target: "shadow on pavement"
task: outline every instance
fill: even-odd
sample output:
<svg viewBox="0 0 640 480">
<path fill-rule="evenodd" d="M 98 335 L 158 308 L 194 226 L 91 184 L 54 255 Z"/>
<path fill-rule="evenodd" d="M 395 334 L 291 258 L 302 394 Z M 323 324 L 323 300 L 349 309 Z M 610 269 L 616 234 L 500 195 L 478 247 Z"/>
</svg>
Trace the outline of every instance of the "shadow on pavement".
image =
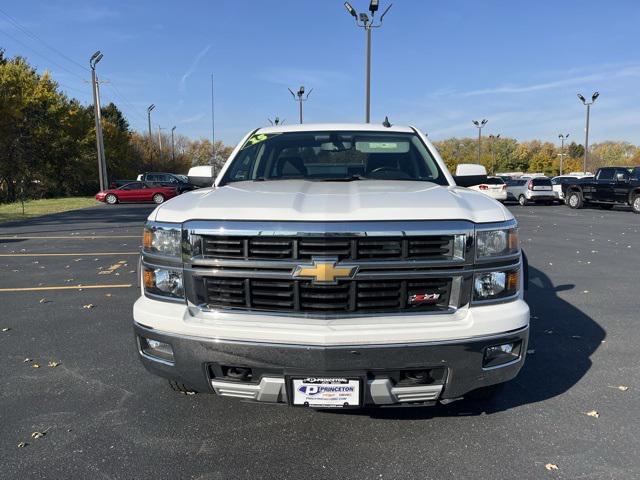
<svg viewBox="0 0 640 480">
<path fill-rule="evenodd" d="M 592 364 L 590 357 L 598 348 L 606 335 L 605 330 L 595 321 L 580 310 L 558 296 L 558 292 L 572 289 L 574 285 L 564 285 L 554 286 L 548 277 L 538 270 L 530 267 L 529 289 L 526 296 L 532 312 L 530 339 L 528 349 L 536 352 L 527 356 L 525 365 L 516 379 L 506 384 L 504 390 L 490 401 L 476 402 L 464 399 L 450 404 L 430 407 L 384 408 L 332 411 L 330 413 L 354 415 L 367 415 L 373 418 L 396 420 L 412 420 L 451 416 L 465 416 L 495 413 L 523 405 L 544 401 L 562 394 L 574 386 L 588 372 Z"/>
</svg>

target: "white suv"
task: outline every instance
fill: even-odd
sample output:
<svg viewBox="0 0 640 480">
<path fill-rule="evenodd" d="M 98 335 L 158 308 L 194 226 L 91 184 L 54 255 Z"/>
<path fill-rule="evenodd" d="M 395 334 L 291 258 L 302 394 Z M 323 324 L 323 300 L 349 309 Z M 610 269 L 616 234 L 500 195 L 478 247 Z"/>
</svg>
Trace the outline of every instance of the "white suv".
<svg viewBox="0 0 640 480">
<path fill-rule="evenodd" d="M 526 266 L 520 249 L 515 218 L 502 204 L 480 193 L 458 187 L 432 144 L 416 128 L 356 124 L 302 125 L 261 128 L 250 132 L 236 148 L 211 188 L 186 193 L 161 205 L 147 218 L 141 262 L 142 290 L 132 312 L 140 360 L 149 371 L 169 379 L 174 389 L 316 408 L 338 408 L 411 403 L 421 405 L 496 392 L 495 386 L 515 377 L 524 363 L 529 331 L 529 309 L 522 297 Z"/>
</svg>

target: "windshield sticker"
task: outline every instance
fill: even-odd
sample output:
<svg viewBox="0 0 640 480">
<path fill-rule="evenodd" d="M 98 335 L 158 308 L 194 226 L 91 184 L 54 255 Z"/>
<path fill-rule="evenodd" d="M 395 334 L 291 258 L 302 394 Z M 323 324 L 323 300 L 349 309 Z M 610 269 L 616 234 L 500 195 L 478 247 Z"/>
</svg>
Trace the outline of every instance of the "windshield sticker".
<svg viewBox="0 0 640 480">
<path fill-rule="evenodd" d="M 244 149 L 253 146 L 266 140 L 278 134 L 255 134 L 249 138 L 243 146 L 242 149 Z"/>
</svg>

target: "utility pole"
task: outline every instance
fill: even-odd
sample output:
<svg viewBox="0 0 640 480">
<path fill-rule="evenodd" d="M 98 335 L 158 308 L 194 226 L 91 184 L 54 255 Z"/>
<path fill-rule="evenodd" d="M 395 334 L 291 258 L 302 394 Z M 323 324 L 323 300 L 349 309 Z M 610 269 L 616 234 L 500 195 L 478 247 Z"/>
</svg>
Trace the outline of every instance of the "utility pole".
<svg viewBox="0 0 640 480">
<path fill-rule="evenodd" d="M 289 87 L 288 90 L 292 95 L 295 101 L 299 102 L 299 123 L 303 125 L 303 102 L 308 100 L 309 96 L 313 90 L 313 87 L 306 95 L 304 98 L 305 86 L 301 86 L 295 94 Z"/>
<path fill-rule="evenodd" d="M 161 132 L 163 129 L 159 124 L 158 126 L 158 135 L 159 155 L 159 159 L 162 160 L 163 158 L 163 151 L 162 140 L 162 136 Z"/>
<path fill-rule="evenodd" d="M 212 164 L 214 167 L 216 163 L 215 140 L 215 127 L 214 104 L 214 76 L 215 75 L 211 74 L 211 110 L 212 132 Z"/>
<path fill-rule="evenodd" d="M 106 190 L 108 187 L 108 182 L 106 164 L 106 160 L 104 150 L 103 134 L 101 124 L 101 110 L 99 94 L 98 80 L 95 69 L 98 62 L 103 58 L 103 54 L 99 51 L 96 51 L 91 57 L 89 61 L 92 75 L 92 87 L 94 106 L 94 111 L 96 138 L 96 143 L 98 159 L 99 183 L 100 190 Z"/>
<path fill-rule="evenodd" d="M 153 170 L 154 163 L 153 159 L 154 153 L 154 147 L 152 135 L 151 120 L 151 113 L 155 108 L 155 104 L 152 104 L 147 107 L 148 127 L 149 142 L 149 146 L 151 165 L 151 166 Z"/>
<path fill-rule="evenodd" d="M 491 140 L 491 144 L 492 162 L 492 175 L 495 175 L 495 153 L 494 144 L 495 140 L 500 138 L 500 134 L 494 135 L 492 134 L 488 136 Z"/>
<path fill-rule="evenodd" d="M 587 168 L 588 146 L 589 132 L 590 108 L 592 104 L 593 105 L 599 96 L 599 92 L 594 92 L 591 99 L 591 102 L 588 102 L 582 94 L 578 93 L 577 96 L 587 108 L 586 115 L 585 143 L 585 148 L 583 164 L 583 173 L 586 174 Z"/>
<path fill-rule="evenodd" d="M 346 1 L 344 5 L 348 12 L 355 20 L 357 26 L 363 28 L 366 33 L 366 51 L 365 74 L 365 122 L 370 124 L 371 100 L 371 60 L 372 28 L 380 28 L 384 17 L 391 7 L 391 3 L 382 14 L 377 24 L 374 23 L 375 12 L 379 10 L 379 0 L 371 0 L 369 7 L 371 18 L 365 13 L 359 13 Z"/>
<path fill-rule="evenodd" d="M 561 140 L 561 153 L 559 154 L 560 158 L 560 166 L 559 175 L 563 175 L 563 162 L 565 154 L 564 151 L 564 145 L 565 139 L 569 138 L 569 133 L 565 134 L 559 134 L 558 136 Z"/>
<path fill-rule="evenodd" d="M 477 163 L 480 164 L 481 150 L 481 136 L 482 128 L 488 123 L 488 119 L 482 119 L 481 121 L 473 120 L 472 122 L 478 129 L 478 146 Z"/>
<path fill-rule="evenodd" d="M 176 128 L 176 126 L 173 126 L 171 129 L 171 143 L 172 157 L 172 161 L 174 168 L 175 166 L 175 149 L 174 136 L 174 132 Z"/>
</svg>

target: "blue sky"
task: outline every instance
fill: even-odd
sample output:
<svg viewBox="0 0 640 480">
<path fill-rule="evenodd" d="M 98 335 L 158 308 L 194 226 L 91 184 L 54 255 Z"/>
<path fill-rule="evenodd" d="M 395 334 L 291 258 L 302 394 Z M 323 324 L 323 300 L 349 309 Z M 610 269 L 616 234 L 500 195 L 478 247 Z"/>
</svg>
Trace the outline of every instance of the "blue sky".
<svg viewBox="0 0 640 480">
<path fill-rule="evenodd" d="M 214 0 L 185 2 L 112 0 L 104 3 L 83 0 L 27 1 L 0 0 L 0 43 L 9 55 L 22 54 L 40 69 L 48 69 L 71 96 L 90 102 L 89 72 L 81 68 L 96 49 L 105 55 L 98 68 L 101 79 L 109 82 L 102 87 L 103 103 L 113 100 L 121 107 L 135 129 L 146 129 L 146 106 L 154 102 L 153 123 L 192 137 L 210 136 L 210 74 L 215 73 L 216 111 L 216 138 L 234 144 L 247 131 L 278 115 L 293 124 L 297 119 L 297 108 L 286 87 L 315 88 L 305 107 L 305 122 L 362 121 L 364 116 L 364 32 L 356 27 L 339 0 Z M 485 132 L 526 140 L 535 138 L 556 141 L 559 133 L 571 133 L 571 139 L 583 141 L 585 108 L 576 97 L 577 91 L 589 96 L 597 89 L 602 94 L 593 108 L 590 141 L 625 140 L 640 144 L 640 55 L 637 32 L 640 21 L 640 4 L 637 0 L 593 1 L 582 0 L 531 1 L 395 0 L 382 28 L 373 33 L 372 121 L 382 121 L 387 114 L 393 123 L 412 124 L 427 132 L 432 139 L 476 135 L 471 119 L 489 118 Z M 369 0 L 352 0 L 356 9 L 365 10 Z M 18 28 L 2 12 L 7 13 L 28 31 Z"/>
</svg>

